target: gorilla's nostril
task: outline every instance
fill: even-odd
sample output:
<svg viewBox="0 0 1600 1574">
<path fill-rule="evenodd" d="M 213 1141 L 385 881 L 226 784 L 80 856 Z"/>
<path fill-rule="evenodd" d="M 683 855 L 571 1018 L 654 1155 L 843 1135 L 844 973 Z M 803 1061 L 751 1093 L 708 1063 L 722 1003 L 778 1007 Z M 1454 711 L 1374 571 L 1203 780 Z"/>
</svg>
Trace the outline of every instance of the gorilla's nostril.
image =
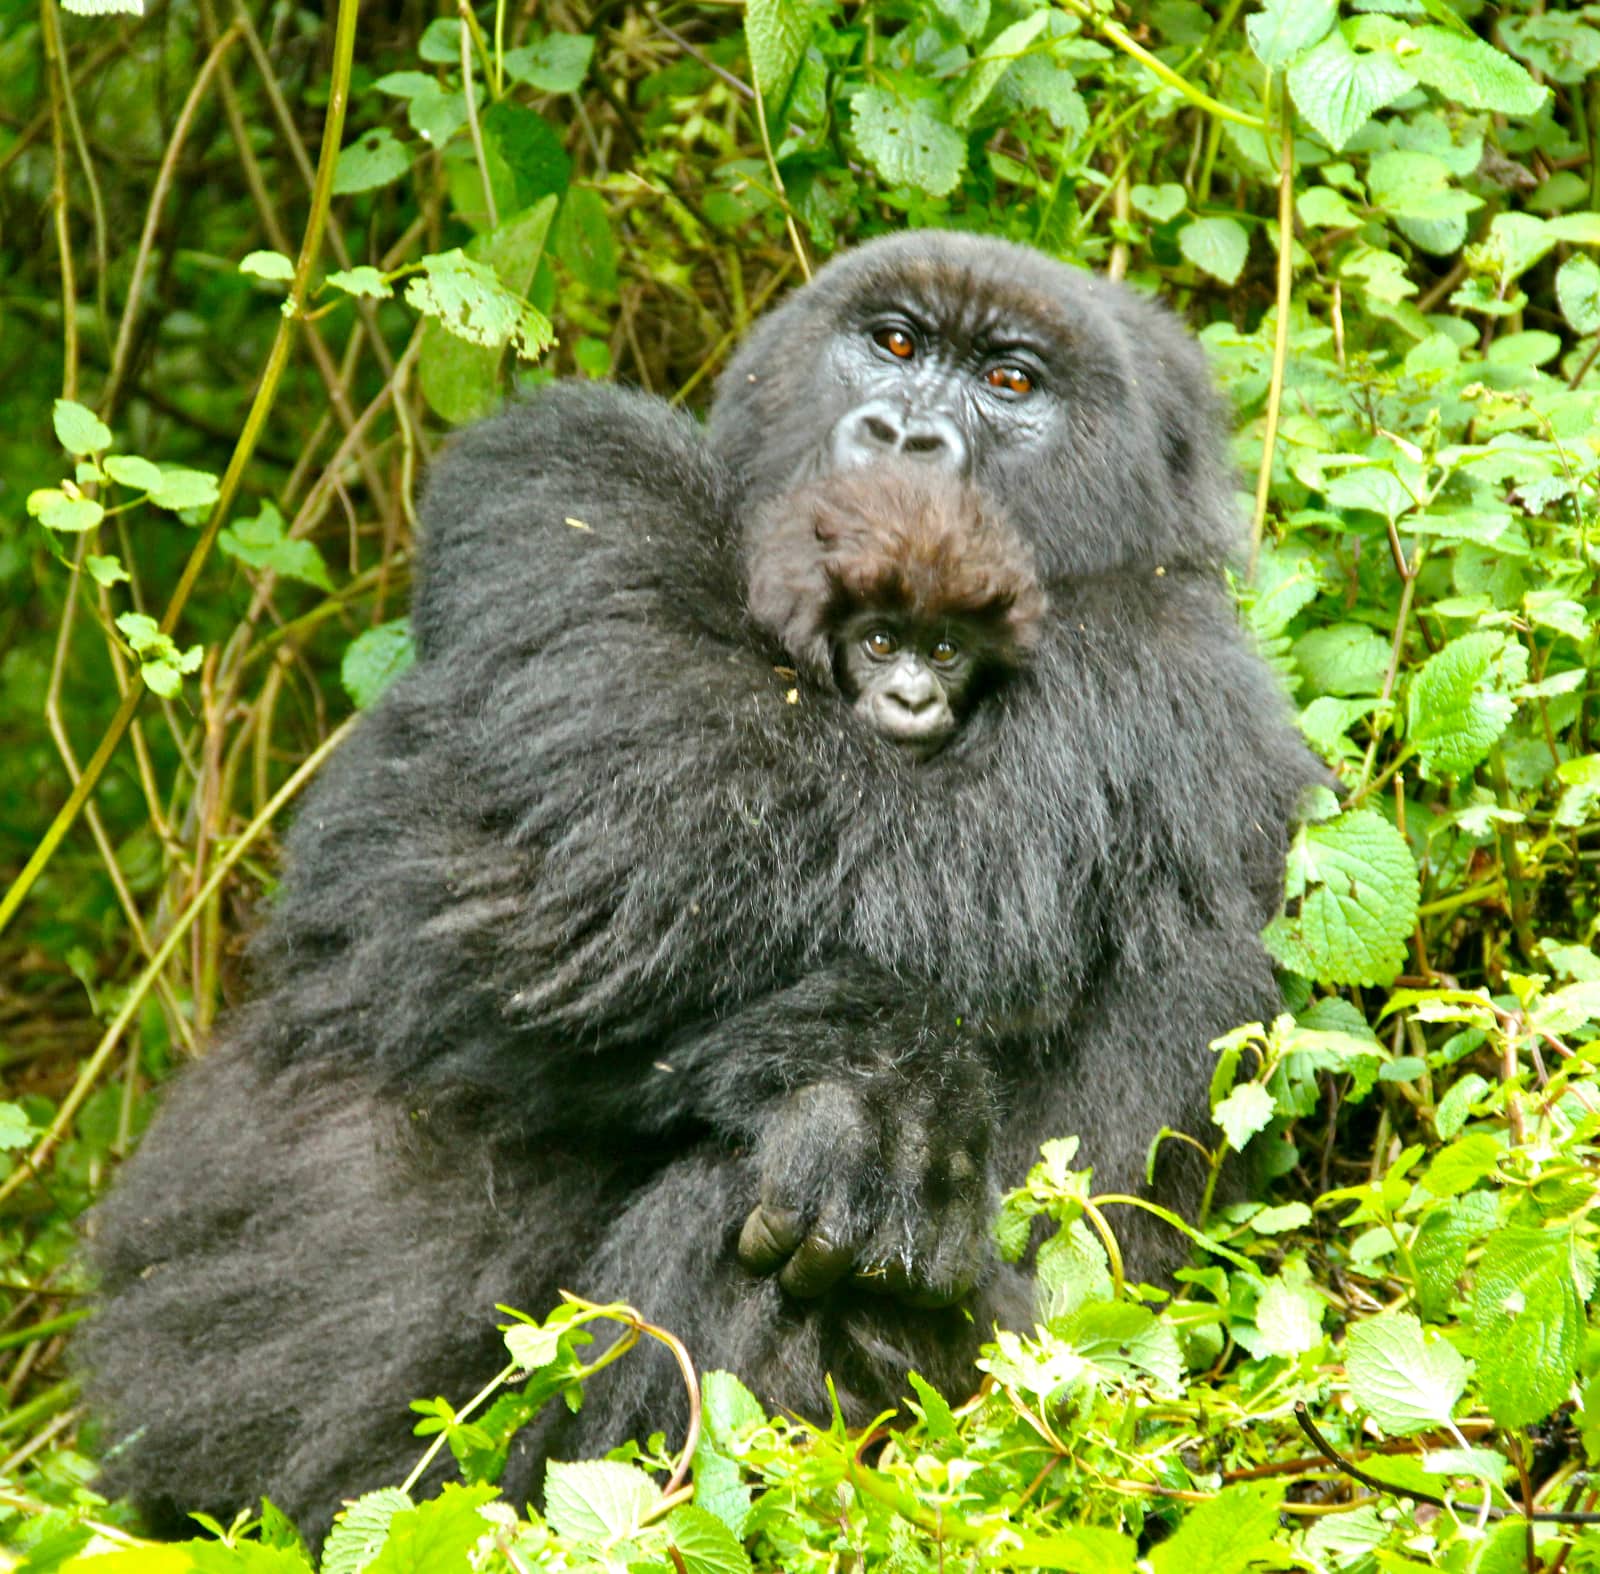
<svg viewBox="0 0 1600 1574">
<path fill-rule="evenodd" d="M 867 414 L 862 422 L 866 435 L 874 442 L 886 448 L 895 448 L 901 438 L 901 432 L 891 421 L 875 414 Z"/>
<path fill-rule="evenodd" d="M 903 444 L 903 449 L 907 454 L 918 455 L 935 454 L 941 452 L 946 446 L 944 438 L 938 433 L 913 433 L 907 435 Z"/>
</svg>

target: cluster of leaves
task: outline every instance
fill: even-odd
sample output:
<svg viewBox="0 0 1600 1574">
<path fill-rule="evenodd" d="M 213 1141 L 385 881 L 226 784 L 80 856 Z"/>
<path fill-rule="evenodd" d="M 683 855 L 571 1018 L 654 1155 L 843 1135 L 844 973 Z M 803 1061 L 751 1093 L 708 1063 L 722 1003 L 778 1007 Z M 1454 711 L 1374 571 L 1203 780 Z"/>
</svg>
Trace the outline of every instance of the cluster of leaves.
<svg viewBox="0 0 1600 1574">
<path fill-rule="evenodd" d="M 1126 1284 L 1116 1244 L 1119 1209 L 1061 1140 L 1005 1204 L 996 1235 L 1009 1256 L 1037 1237 L 1037 1326 L 997 1333 L 975 1398 L 954 1409 L 915 1377 L 900 1415 L 860 1434 L 768 1417 L 727 1373 L 695 1381 L 697 1430 L 676 1454 L 659 1437 L 551 1470 L 541 1514 L 496 1489 L 514 1431 L 654 1330 L 628 1308 L 574 1305 L 507 1327 L 508 1367 L 483 1394 L 418 1400 L 418 1471 L 349 1509 L 315 1565 L 326 1572 L 540 1568 L 724 1574 L 755 1568 L 1374 1571 L 1497 1573 L 1600 1569 L 1600 1340 L 1593 1330 L 1600 1167 L 1600 750 L 1595 739 L 1600 487 L 1600 7 L 1445 0 L 1281 0 L 1118 8 L 1104 0 L 778 0 L 572 15 L 487 6 L 363 27 L 346 80 L 331 23 L 247 4 L 234 22 L 86 21 L 0 0 L 0 168 L 30 219 L 0 228 L 0 266 L 37 289 L 0 334 L 0 468 L 17 501 L 0 533 L 0 865 L 18 873 L 0 955 L 0 1061 L 17 1079 L 0 1111 L 0 1538 L 25 1569 L 304 1571 L 314 1563 L 276 1509 L 170 1549 L 145 1546 L 125 1509 L 98 1500 L 60 1341 L 81 1314 L 71 1226 L 137 1132 L 152 1085 L 205 1035 L 230 972 L 231 911 L 271 879 L 255 852 L 340 711 L 369 703 L 411 654 L 395 613 L 421 460 L 442 429 L 485 413 L 513 379 L 609 374 L 694 395 L 747 320 L 818 251 L 903 224 L 949 224 L 1012 238 L 1165 292 L 1191 317 L 1237 410 L 1240 473 L 1258 484 L 1239 605 L 1339 788 L 1312 794 L 1269 945 L 1285 972 L 1288 1013 L 1218 1042 L 1210 1173 L 1248 1162 L 1256 1199 L 1167 1220 L 1197 1247 L 1174 1291 Z M 80 832 L 52 841 L 52 818 L 83 770 L 104 772 Z M 350 125 L 318 163 L 322 116 L 349 88 Z M 461 1481 L 421 1502 L 414 1483 L 448 1451 Z M 308 192 L 327 242 L 295 249 Z M 52 202 L 56 251 L 33 245 L 33 212 Z M 609 1319 L 624 1334 L 587 1362 L 588 1329 Z"/>
</svg>

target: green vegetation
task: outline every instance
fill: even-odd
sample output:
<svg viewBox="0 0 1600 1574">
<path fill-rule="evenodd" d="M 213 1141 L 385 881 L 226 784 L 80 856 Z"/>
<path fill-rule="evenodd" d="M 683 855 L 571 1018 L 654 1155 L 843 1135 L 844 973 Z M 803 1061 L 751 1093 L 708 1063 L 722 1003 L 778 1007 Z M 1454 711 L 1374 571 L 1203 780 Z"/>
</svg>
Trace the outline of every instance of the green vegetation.
<svg viewBox="0 0 1600 1574">
<path fill-rule="evenodd" d="M 491 408 L 511 379 L 613 375 L 697 402 L 747 321 L 829 250 L 886 228 L 944 223 L 1009 236 L 1168 294 L 1199 330 L 1239 416 L 1237 458 L 1253 531 L 1239 604 L 1340 784 L 1311 803 L 1269 945 L 1286 970 L 1288 1013 L 1218 1044 L 1215 1162 L 1241 1149 L 1262 1176 L 1255 1199 L 1188 1222 L 1197 1254 L 1175 1297 L 1124 1283 L 1114 1239 L 1127 1200 L 1099 1194 L 1064 1132 L 998 1221 L 1004 1251 L 1045 1218 L 1038 1326 L 998 1336 L 977 1398 L 956 1410 L 916 1382 L 899 1418 L 860 1437 L 765 1417 L 733 1378 L 687 1370 L 700 1424 L 681 1457 L 659 1440 L 553 1470 L 543 1516 L 496 1495 L 506 1441 L 542 1401 L 578 1403 L 592 1322 L 669 1340 L 624 1307 L 520 1308 L 496 1390 L 419 1399 L 418 1454 L 449 1448 L 464 1484 L 417 1506 L 395 1485 L 351 1509 L 321 1558 L 327 1573 L 555 1569 L 734 1574 L 741 1570 L 1402 1571 L 1502 1574 L 1600 1570 L 1600 1328 L 1591 1309 L 1600 1236 L 1600 751 L 1594 666 L 1600 609 L 1600 6 L 1466 0 L 1157 0 L 867 0 L 862 4 L 487 5 L 432 19 L 419 0 L 317 13 L 264 3 L 0 0 L 0 1066 L 0 1546 L 30 1574 L 62 1568 L 291 1574 L 308 1562 L 275 1510 L 172 1550 L 141 1546 L 131 1515 L 91 1493 L 93 1439 L 62 1346 L 83 1305 L 73 1226 L 137 1134 L 156 1086 L 237 993 L 237 937 L 273 877 L 272 841 L 294 793 L 410 652 L 402 616 L 418 474 L 444 431 Z"/>
</svg>

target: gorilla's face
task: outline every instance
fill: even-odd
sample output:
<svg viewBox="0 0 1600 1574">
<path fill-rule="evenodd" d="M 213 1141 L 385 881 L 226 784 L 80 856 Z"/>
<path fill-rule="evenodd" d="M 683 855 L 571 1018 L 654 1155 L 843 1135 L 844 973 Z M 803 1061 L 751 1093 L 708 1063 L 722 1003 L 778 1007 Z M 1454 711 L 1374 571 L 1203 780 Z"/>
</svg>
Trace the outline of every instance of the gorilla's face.
<svg viewBox="0 0 1600 1574">
<path fill-rule="evenodd" d="M 1220 465 L 1190 434 L 1210 431 L 1212 394 L 1199 349 L 1164 312 L 1027 248 L 959 233 L 920 230 L 877 240 L 839 257 L 753 329 L 720 379 L 709 426 L 711 440 L 745 483 L 747 503 L 758 504 L 832 472 L 912 459 L 948 469 L 973 481 L 1034 545 L 1045 577 L 1147 562 L 1213 561 L 1228 546 L 1186 523 L 1230 517 Z"/>
</svg>

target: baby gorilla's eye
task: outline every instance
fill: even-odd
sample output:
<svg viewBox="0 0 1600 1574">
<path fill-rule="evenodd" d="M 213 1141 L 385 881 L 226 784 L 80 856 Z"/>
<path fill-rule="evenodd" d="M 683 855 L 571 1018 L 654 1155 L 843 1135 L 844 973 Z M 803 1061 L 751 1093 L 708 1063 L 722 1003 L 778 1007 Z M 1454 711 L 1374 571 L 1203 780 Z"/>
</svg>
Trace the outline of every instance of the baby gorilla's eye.
<svg viewBox="0 0 1600 1574">
<path fill-rule="evenodd" d="M 960 656 L 960 649 L 954 642 L 947 639 L 941 639 L 930 650 L 930 658 L 935 665 L 947 666 L 955 662 Z"/>
<path fill-rule="evenodd" d="M 899 648 L 898 642 L 892 634 L 884 630 L 875 630 L 867 635 L 863 642 L 865 648 L 870 655 L 879 659 L 884 659 L 896 654 Z"/>
<path fill-rule="evenodd" d="M 1019 397 L 1029 394 L 1033 387 L 1031 377 L 1019 366 L 1008 364 L 1001 364 L 989 368 L 984 374 L 985 380 L 990 386 Z"/>
<path fill-rule="evenodd" d="M 915 356 L 915 345 L 911 335 L 903 329 L 894 327 L 885 327 L 875 331 L 873 335 L 874 343 L 898 359 L 907 360 Z"/>
</svg>

